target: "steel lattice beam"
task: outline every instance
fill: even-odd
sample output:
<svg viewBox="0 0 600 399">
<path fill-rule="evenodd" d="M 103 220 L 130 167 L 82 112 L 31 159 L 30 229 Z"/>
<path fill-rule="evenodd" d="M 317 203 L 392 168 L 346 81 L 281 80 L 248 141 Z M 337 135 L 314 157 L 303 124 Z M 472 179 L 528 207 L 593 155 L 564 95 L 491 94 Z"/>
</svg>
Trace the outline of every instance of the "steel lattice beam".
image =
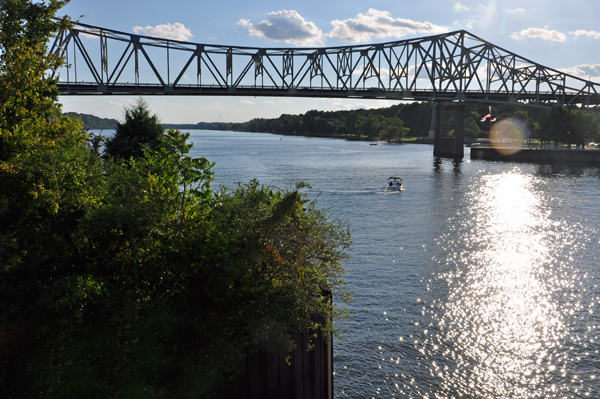
<svg viewBox="0 0 600 399">
<path fill-rule="evenodd" d="M 361 98 L 377 98 L 405 100 L 506 103 L 542 106 L 561 105 L 600 106 L 600 85 L 541 65 L 489 43 L 465 31 L 457 31 L 439 35 L 378 44 L 315 48 L 258 48 L 199 44 L 130 34 L 84 24 L 76 24 L 69 30 L 58 34 L 50 51 L 66 58 L 68 65 L 51 73 L 59 78 L 60 95 L 94 95 L 98 94 L 127 95 L 214 95 Z"/>
</svg>

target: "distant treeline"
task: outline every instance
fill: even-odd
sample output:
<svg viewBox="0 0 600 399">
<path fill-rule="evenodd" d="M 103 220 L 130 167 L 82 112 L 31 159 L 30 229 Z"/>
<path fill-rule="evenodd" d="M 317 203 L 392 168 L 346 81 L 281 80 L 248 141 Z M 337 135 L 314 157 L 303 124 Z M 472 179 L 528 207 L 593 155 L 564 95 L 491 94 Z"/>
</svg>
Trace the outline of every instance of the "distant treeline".
<svg viewBox="0 0 600 399">
<path fill-rule="evenodd" d="M 172 128 L 180 130 L 233 130 L 234 123 L 214 122 L 200 122 L 196 124 L 175 124 L 169 123 L 163 124 L 166 129 Z"/>
<path fill-rule="evenodd" d="M 375 140 L 380 139 L 393 141 L 401 137 L 427 137 L 431 126 L 433 108 L 430 102 L 412 102 L 399 104 L 384 108 L 337 111 L 325 111 L 311 110 L 303 114 L 296 115 L 284 114 L 274 119 L 257 118 L 243 123 L 205 122 L 194 124 L 163 124 L 165 128 L 173 128 L 181 130 L 218 130 L 275 133 L 293 135 L 338 137 Z M 489 112 L 489 104 L 468 104 L 465 109 L 464 132 L 467 139 L 486 137 L 489 130 L 490 120 L 495 118 L 497 122 L 509 118 L 518 119 L 524 137 L 535 137 L 546 141 L 548 134 L 560 141 L 559 133 L 551 133 L 551 127 L 564 119 L 564 123 L 560 122 L 563 134 L 572 130 L 586 130 L 578 136 L 584 135 L 590 139 L 596 139 L 597 132 L 594 127 L 576 129 L 575 125 L 567 120 L 576 116 L 579 111 L 575 109 L 571 112 L 561 116 L 554 122 L 548 124 L 549 111 L 537 108 L 514 105 L 492 105 L 491 110 L 491 117 L 481 121 Z M 69 113 L 65 114 L 82 120 L 87 129 L 115 129 L 117 121 L 113 119 L 102 119 L 91 115 Z M 444 134 L 453 135 L 454 121 L 452 117 L 444 117 L 443 124 Z M 597 113 L 594 118 L 598 120 Z"/>
<path fill-rule="evenodd" d="M 117 122 L 115 119 L 105 118 L 100 118 L 93 115 L 76 113 L 74 112 L 67 112 L 69 113 L 64 113 L 64 115 L 74 119 L 77 119 L 82 121 L 84 125 L 84 128 L 92 130 L 113 130 L 116 128 Z"/>
<path fill-rule="evenodd" d="M 82 121 L 85 129 L 94 130 L 115 130 L 117 126 L 118 120 L 107 118 L 102 118 L 88 114 L 83 114 L 72 112 L 68 112 L 63 115 Z M 165 129 L 174 128 L 180 130 L 231 130 L 234 124 L 230 123 L 212 122 L 213 123 L 202 122 L 195 124 L 176 124 L 164 123 L 163 125 Z"/>
<path fill-rule="evenodd" d="M 387 108 L 371 109 L 361 109 L 345 111 L 322 111 L 312 110 L 300 115 L 283 114 L 279 118 L 271 119 L 256 118 L 247 122 L 234 124 L 231 130 L 240 131 L 276 133 L 302 135 L 351 136 L 376 138 L 389 123 L 388 119 L 398 118 L 403 122 L 403 126 L 410 129 L 407 135 L 420 137 L 427 136 L 431 123 L 431 117 L 432 107 L 430 103 L 415 103 L 408 104 L 399 104 Z"/>
<path fill-rule="evenodd" d="M 296 115 L 284 114 L 277 118 L 268 119 L 264 118 L 258 118 L 242 123 L 225 123 L 221 122 L 209 123 L 201 122 L 197 124 L 165 124 L 166 127 L 172 127 L 177 129 L 222 130 L 273 133 L 309 136 L 311 135 L 322 136 L 357 137 L 374 139 L 380 137 L 383 130 L 390 129 L 390 124 L 399 123 L 405 128 L 409 129 L 404 136 L 411 137 L 427 137 L 431 126 L 433 108 L 430 102 L 415 102 L 394 105 L 386 108 L 370 109 L 360 109 L 344 111 L 325 111 L 311 110 L 303 114 Z M 489 106 L 485 104 L 477 105 L 466 105 L 465 114 L 465 137 L 470 138 L 475 138 L 483 135 L 489 128 L 488 123 L 480 122 L 481 118 L 489 113 Z M 537 123 L 543 110 L 513 105 L 493 105 L 491 114 L 501 120 L 517 115 L 524 120 L 529 119 Z"/>
<path fill-rule="evenodd" d="M 382 137 L 382 132 L 390 128 L 390 123 L 399 123 L 410 130 L 402 136 L 415 137 L 427 137 L 431 127 L 433 106 L 428 102 L 414 102 L 394 105 L 386 108 L 372 109 L 362 109 L 343 111 L 321 111 L 313 110 L 301 115 L 282 115 L 278 118 L 270 119 L 257 118 L 243 123 L 227 124 L 226 130 L 288 134 L 350 137 L 375 139 Z M 489 129 L 489 123 L 479 121 L 489 113 L 489 106 L 485 104 L 477 105 L 466 105 L 465 114 L 465 138 L 475 138 L 484 135 Z M 538 121 L 543 110 L 512 105 L 493 105 L 492 110 L 492 117 L 497 117 L 501 120 L 518 115 L 524 122 L 529 119 L 533 122 Z"/>
</svg>

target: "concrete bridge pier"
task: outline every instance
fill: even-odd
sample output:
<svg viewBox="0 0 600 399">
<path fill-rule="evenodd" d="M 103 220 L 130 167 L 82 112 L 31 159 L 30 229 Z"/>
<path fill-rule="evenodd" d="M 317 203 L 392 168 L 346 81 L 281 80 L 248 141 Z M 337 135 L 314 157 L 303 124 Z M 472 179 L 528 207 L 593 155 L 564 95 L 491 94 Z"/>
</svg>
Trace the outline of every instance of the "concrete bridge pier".
<svg viewBox="0 0 600 399">
<path fill-rule="evenodd" d="M 434 146 L 434 157 L 457 158 L 464 158 L 464 120 L 465 104 L 447 105 L 437 104 L 435 108 L 436 116 Z"/>
</svg>

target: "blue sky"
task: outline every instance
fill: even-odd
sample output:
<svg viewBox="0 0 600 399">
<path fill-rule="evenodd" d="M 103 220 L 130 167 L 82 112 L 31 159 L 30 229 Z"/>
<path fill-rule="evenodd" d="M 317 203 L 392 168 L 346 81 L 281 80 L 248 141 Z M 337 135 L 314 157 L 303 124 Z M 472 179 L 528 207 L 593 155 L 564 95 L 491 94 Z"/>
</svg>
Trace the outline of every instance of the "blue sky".
<svg viewBox="0 0 600 399">
<path fill-rule="evenodd" d="M 314 1 L 263 1 L 221 0 L 217 1 L 149 0 L 72 0 L 58 15 L 66 14 L 85 23 L 119 31 L 184 40 L 196 43 L 262 47 L 332 46 L 393 41 L 464 29 L 498 46 L 546 66 L 600 82 L 600 1 L 592 0 L 490 0 L 458 1 L 444 0 Z M 394 102 L 378 100 L 306 99 L 255 97 L 190 97 L 163 96 L 146 98 L 164 123 L 226 122 L 242 122 L 256 117 L 271 118 L 286 113 L 292 114 L 303 113 L 311 109 L 336 110 L 391 106 Z M 101 117 L 120 118 L 124 109 L 137 98 L 112 96 L 84 97 L 62 96 L 63 110 L 93 114 Z"/>
</svg>

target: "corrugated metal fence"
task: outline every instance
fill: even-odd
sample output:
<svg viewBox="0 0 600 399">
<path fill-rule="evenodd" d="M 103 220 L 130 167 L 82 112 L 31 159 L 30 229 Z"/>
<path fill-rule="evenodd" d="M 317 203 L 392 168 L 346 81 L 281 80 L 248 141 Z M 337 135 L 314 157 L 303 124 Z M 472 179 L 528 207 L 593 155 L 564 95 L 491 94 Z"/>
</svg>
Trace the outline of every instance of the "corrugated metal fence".
<svg viewBox="0 0 600 399">
<path fill-rule="evenodd" d="M 221 398 L 252 399 L 333 399 L 333 343 L 331 335 L 328 340 L 320 333 L 315 337 L 305 332 L 295 334 L 296 349 L 291 355 L 291 364 L 287 363 L 285 358 L 288 354 L 284 345 L 278 343 L 275 339 L 262 341 L 254 351 L 248 350 L 247 356 L 235 380 L 225 391 Z M 314 349 L 308 350 L 309 344 L 314 344 Z"/>
</svg>

